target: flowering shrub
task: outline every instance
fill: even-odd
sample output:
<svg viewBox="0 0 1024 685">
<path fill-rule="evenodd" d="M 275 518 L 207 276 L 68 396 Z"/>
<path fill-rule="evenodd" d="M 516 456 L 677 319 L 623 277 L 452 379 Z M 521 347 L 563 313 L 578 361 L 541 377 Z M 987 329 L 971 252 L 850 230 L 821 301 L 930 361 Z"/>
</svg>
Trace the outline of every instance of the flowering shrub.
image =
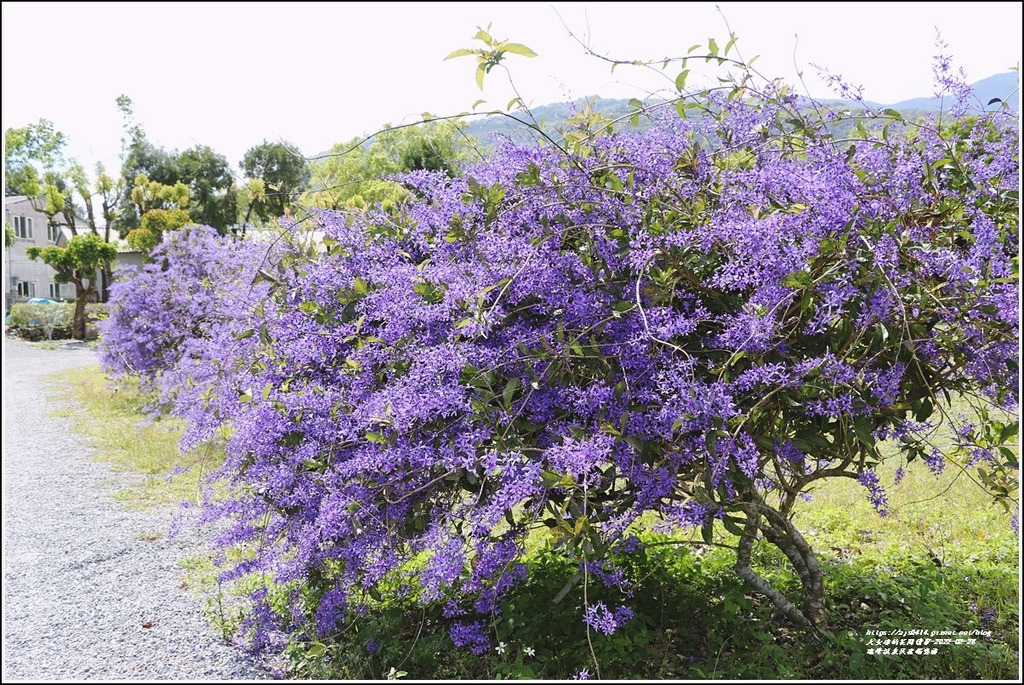
<svg viewBox="0 0 1024 685">
<path fill-rule="evenodd" d="M 107 318 L 101 324 L 102 339 L 99 348 L 102 364 L 115 377 L 128 374 L 137 375 L 152 386 L 164 374 L 191 368 L 191 360 L 210 360 L 216 356 L 224 337 L 251 316 L 253 306 L 266 296 L 266 286 L 253 283 L 271 248 L 257 242 L 237 243 L 219 236 L 211 227 L 191 225 L 168 233 L 142 268 L 127 266 L 116 271 L 117 280 L 111 287 Z M 162 385 L 170 394 L 179 389 L 175 375 Z"/>
<path fill-rule="evenodd" d="M 478 652 L 491 649 L 486 623 L 504 594 L 524 580 L 523 545 L 533 530 L 545 531 L 552 543 L 613 579 L 601 558 L 651 512 L 670 530 L 721 526 L 738 537 L 735 571 L 797 624 L 827 624 L 822 569 L 790 516 L 802 493 L 822 478 L 857 478 L 882 514 L 887 500 L 874 471 L 891 443 L 899 460 L 936 459 L 983 465 L 991 493 L 1012 502 L 1016 485 L 1015 424 L 999 423 L 985 406 L 1016 410 L 1018 375 L 1018 147 L 1016 119 L 1004 113 L 910 124 L 895 112 L 867 113 L 854 121 L 855 140 L 836 138 L 851 123 L 827 108 L 805 106 L 777 81 L 757 86 L 749 70 L 735 84 L 636 113 L 657 120 L 645 135 L 581 128 L 559 145 L 504 147 L 460 178 L 420 171 L 404 176 L 411 198 L 397 209 L 317 213 L 310 219 L 320 250 L 308 250 L 309 229 L 295 226 L 264 296 L 236 275 L 228 288 L 196 286 L 224 282 L 221 263 L 190 256 L 193 272 L 166 250 L 167 267 L 122 283 L 110 330 L 139 329 L 107 340 L 106 360 L 196 390 L 176 395 L 177 410 L 192 420 L 195 441 L 220 424 L 231 426 L 222 478 L 231 485 L 230 498 L 207 502 L 207 517 L 234 521 L 220 543 L 258 543 L 225 577 L 266 572 L 292 594 L 272 607 L 263 590 L 255 597 L 260 615 L 328 637 L 386 594 L 444 604 L 454 643 Z M 781 550 L 802 582 L 803 596 L 793 603 L 751 568 L 751 546 L 760 536 Z M 953 450 L 931 444 L 931 433 L 955 396 L 980 408 Z M 630 619 L 629 607 L 593 604 L 580 619 L 603 633 Z"/>
</svg>

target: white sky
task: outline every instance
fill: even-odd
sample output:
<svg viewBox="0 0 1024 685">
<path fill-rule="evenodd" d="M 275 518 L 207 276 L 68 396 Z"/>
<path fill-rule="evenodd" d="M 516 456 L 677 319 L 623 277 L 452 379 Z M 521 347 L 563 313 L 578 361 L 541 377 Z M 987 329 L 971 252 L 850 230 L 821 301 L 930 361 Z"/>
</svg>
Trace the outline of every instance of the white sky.
<svg viewBox="0 0 1024 685">
<path fill-rule="evenodd" d="M 527 103 L 542 105 L 595 94 L 607 97 L 642 97 L 668 83 L 630 68 L 615 69 L 584 52 L 570 30 L 600 54 L 622 59 L 655 59 L 684 55 L 690 46 L 713 37 L 724 47 L 728 20 L 743 58 L 759 57 L 755 67 L 765 75 L 796 82 L 798 66 L 811 96 L 830 97 L 811 64 L 821 65 L 863 87 L 866 99 L 887 103 L 934 93 L 931 70 L 937 30 L 970 83 L 1019 65 L 1021 50 L 1021 2 L 852 3 L 726 2 L 701 2 L 519 2 L 201 3 L 3 2 L 3 125 L 6 130 L 45 118 L 70 137 L 69 153 L 90 167 L 99 159 L 116 170 L 122 123 L 114 98 L 127 94 L 150 140 L 173 151 L 204 143 L 225 156 L 235 169 L 247 149 L 265 140 L 288 140 L 309 156 L 386 124 L 413 121 L 423 112 L 445 115 L 467 111 L 482 97 L 491 109 L 503 108 L 512 96 L 507 77 L 492 71 L 481 94 L 474 83 L 474 58 L 443 59 L 456 48 L 477 47 L 471 37 L 490 22 L 494 37 L 526 44 L 538 53 L 538 58 L 507 57 L 513 80 Z"/>
</svg>

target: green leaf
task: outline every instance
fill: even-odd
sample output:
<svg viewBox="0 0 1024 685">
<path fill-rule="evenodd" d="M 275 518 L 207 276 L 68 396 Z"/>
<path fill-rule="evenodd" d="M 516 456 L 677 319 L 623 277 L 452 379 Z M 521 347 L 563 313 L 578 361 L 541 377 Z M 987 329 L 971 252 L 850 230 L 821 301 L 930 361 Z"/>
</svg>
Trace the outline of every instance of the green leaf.
<svg viewBox="0 0 1024 685">
<path fill-rule="evenodd" d="M 506 410 L 511 410 L 512 399 L 516 391 L 520 388 L 521 382 L 519 378 L 511 378 L 505 386 L 503 393 L 503 404 Z"/>
<path fill-rule="evenodd" d="M 708 521 L 702 526 L 701 531 L 702 536 L 704 541 L 708 544 L 712 544 L 713 540 L 713 521 Z"/>
<path fill-rule="evenodd" d="M 444 61 L 455 58 L 465 56 L 470 56 L 476 54 L 473 50 L 462 48 L 464 49 L 458 49 L 454 51 L 444 58 L 443 62 Z"/>
<path fill-rule="evenodd" d="M 548 487 L 560 487 L 563 480 L 562 474 L 550 471 L 543 471 L 541 474 L 542 482 Z"/>
<path fill-rule="evenodd" d="M 743 532 L 743 527 L 740 520 L 732 516 L 725 516 L 722 520 L 724 526 L 729 533 L 738 536 L 742 536 Z"/>
<path fill-rule="evenodd" d="M 305 469 L 312 472 L 323 473 L 326 469 L 327 464 L 313 459 L 304 459 L 302 464 Z"/>
<path fill-rule="evenodd" d="M 685 88 L 685 84 L 690 70 L 684 68 L 675 79 L 675 86 L 678 91 L 682 92 Z"/>
<path fill-rule="evenodd" d="M 1004 442 L 1018 434 L 1019 428 L 1019 422 L 1013 422 L 1003 427 L 1000 432 L 1000 442 Z"/>
<path fill-rule="evenodd" d="M 933 404 L 929 398 L 922 398 L 919 403 L 914 403 L 917 405 L 914 407 L 915 413 L 915 419 L 920 422 L 924 422 L 931 416 L 933 409 Z"/>
<path fill-rule="evenodd" d="M 793 288 L 801 288 L 810 286 L 814 282 L 811 274 L 806 271 L 801 270 L 789 274 L 782 279 L 781 283 L 782 287 Z"/>
<path fill-rule="evenodd" d="M 817 447 L 827 449 L 832 448 L 832 443 L 826 438 L 816 431 L 809 429 L 804 429 L 796 432 L 793 439 L 793 443 L 804 452 L 813 452 L 812 447 Z"/>
<path fill-rule="evenodd" d="M 268 382 L 264 387 L 261 394 L 261 398 L 264 403 L 268 399 L 271 392 L 273 388 L 273 382 Z"/>
<path fill-rule="evenodd" d="M 501 50 L 507 52 L 524 56 L 530 58 L 539 56 L 533 50 L 526 46 L 518 43 L 506 43 L 501 45 Z"/>
<path fill-rule="evenodd" d="M 867 417 L 859 417 L 854 424 L 854 431 L 857 438 L 864 446 L 871 448 L 877 443 L 869 428 Z"/>
</svg>

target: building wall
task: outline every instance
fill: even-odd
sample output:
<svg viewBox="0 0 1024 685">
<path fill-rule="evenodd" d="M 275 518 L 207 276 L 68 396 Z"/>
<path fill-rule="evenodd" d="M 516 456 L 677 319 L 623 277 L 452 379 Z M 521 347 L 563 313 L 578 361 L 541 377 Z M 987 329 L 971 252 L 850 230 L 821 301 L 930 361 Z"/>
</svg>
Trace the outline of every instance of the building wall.
<svg viewBox="0 0 1024 685">
<path fill-rule="evenodd" d="M 23 196 L 5 197 L 5 222 L 18 232 L 26 233 L 27 226 L 31 224 L 31 237 L 20 235 L 11 247 L 4 250 L 3 272 L 5 311 L 15 302 L 23 302 L 32 297 L 46 297 L 59 300 L 74 301 L 76 297 L 75 284 L 54 284 L 55 270 L 40 260 L 33 261 L 27 257 L 27 248 L 34 246 L 42 247 L 56 244 L 65 248 L 72 235 L 67 227 L 59 227 L 52 232 L 47 229 L 46 215 L 33 209 L 30 199 Z M 114 264 L 115 270 L 118 265 L 134 265 L 140 267 L 145 263 L 143 254 L 131 249 L 121 240 L 121 249 Z"/>
<path fill-rule="evenodd" d="M 55 271 L 41 260 L 31 260 L 27 255 L 27 247 L 54 245 L 60 234 L 59 229 L 52 234 L 48 229 L 45 215 L 33 208 L 28 198 L 18 196 L 5 198 L 5 222 L 19 233 L 13 245 L 4 251 L 4 288 L 6 309 L 13 303 L 35 297 L 74 300 L 75 290 L 73 284 L 54 285 Z"/>
<path fill-rule="evenodd" d="M 140 271 L 145 264 L 145 259 L 143 253 L 136 251 L 120 251 L 114 264 L 115 271 L 118 266 L 135 266 Z"/>
</svg>

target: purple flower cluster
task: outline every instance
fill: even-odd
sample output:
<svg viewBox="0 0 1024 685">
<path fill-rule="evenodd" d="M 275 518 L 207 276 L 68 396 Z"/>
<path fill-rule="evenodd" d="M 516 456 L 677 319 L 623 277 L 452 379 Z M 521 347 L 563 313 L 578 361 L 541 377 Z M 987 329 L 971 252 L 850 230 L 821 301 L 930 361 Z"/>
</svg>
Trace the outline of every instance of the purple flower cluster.
<svg viewBox="0 0 1024 685">
<path fill-rule="evenodd" d="M 634 615 L 633 610 L 627 606 L 621 606 L 611 611 L 602 601 L 586 605 L 584 612 L 584 621 L 589 627 L 606 635 L 611 635 L 620 627 L 629 621 Z"/>
<path fill-rule="evenodd" d="M 481 621 L 470 623 L 456 622 L 451 625 L 449 633 L 452 640 L 456 647 L 468 649 L 478 655 L 486 653 L 491 648 L 491 641 L 487 634 L 485 624 Z"/>
<path fill-rule="evenodd" d="M 888 515 L 888 503 L 887 496 L 884 489 L 881 485 L 877 474 L 873 471 L 864 471 L 858 475 L 857 479 L 868 491 L 872 505 L 879 514 L 884 517 Z"/>
<path fill-rule="evenodd" d="M 114 376 L 133 374 L 153 383 L 161 373 L 179 367 L 188 356 L 203 357 L 209 353 L 205 350 L 192 351 L 194 347 L 220 334 L 220 329 L 249 319 L 253 306 L 266 296 L 266 289 L 253 285 L 254 277 L 270 256 L 270 247 L 253 242 L 237 242 L 221 237 L 211 227 L 191 225 L 169 234 L 152 252 L 149 260 L 141 269 L 130 267 L 119 270 L 110 290 L 109 316 L 101 322 L 100 356 L 105 369 Z"/>
</svg>

